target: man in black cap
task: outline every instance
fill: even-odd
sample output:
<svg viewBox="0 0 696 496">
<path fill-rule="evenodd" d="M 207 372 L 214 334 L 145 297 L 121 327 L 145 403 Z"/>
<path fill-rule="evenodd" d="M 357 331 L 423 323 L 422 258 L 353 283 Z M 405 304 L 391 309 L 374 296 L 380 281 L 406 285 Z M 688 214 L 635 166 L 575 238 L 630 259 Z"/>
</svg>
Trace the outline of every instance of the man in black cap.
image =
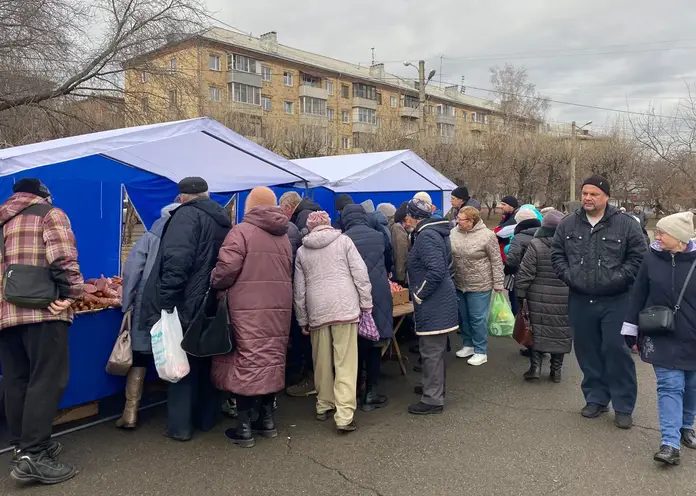
<svg viewBox="0 0 696 496">
<path fill-rule="evenodd" d="M 595 418 L 606 412 L 610 401 L 615 409 L 615 426 L 626 429 L 631 427 L 637 392 L 637 383 L 635 367 L 630 351 L 620 333 L 626 310 L 629 289 L 637 276 L 647 246 L 638 222 L 609 204 L 610 190 L 609 182 L 601 176 L 592 176 L 583 183 L 581 208 L 567 216 L 558 227 L 552 244 L 552 264 L 559 278 L 569 286 L 569 319 L 573 328 L 576 356 L 584 375 L 582 389 L 587 403 L 581 414 L 587 418 Z"/>
<path fill-rule="evenodd" d="M 230 215 L 224 208 L 210 198 L 206 181 L 198 176 L 182 179 L 178 186 L 182 206 L 175 210 L 163 230 L 160 247 L 154 266 L 143 293 L 141 327 L 149 330 L 161 317 L 162 310 L 171 312 L 176 308 L 185 333 L 196 313 L 201 307 L 210 285 L 210 275 L 217 262 L 219 250 L 231 227 Z M 168 436 L 176 440 L 187 441 L 192 438 L 194 426 L 204 432 L 212 429 L 219 407 L 218 395 L 210 380 L 211 359 L 189 356 L 190 373 L 176 384 L 170 384 L 168 396 Z"/>
<path fill-rule="evenodd" d="M 347 194 L 339 194 L 335 200 L 335 213 L 336 211 L 335 219 L 332 225 L 333 228 L 343 231 L 345 230 L 341 218 L 341 214 L 343 210 L 347 205 L 351 205 L 355 203 L 351 196 Z"/>
<path fill-rule="evenodd" d="M 470 196 L 467 186 L 460 186 L 451 191 L 450 202 L 452 207 L 445 217 L 453 225 L 450 227 L 455 227 L 456 223 L 456 217 L 460 209 L 466 206 L 471 206 L 480 211 L 481 210 L 481 206 L 479 202 L 472 198 Z"/>
</svg>

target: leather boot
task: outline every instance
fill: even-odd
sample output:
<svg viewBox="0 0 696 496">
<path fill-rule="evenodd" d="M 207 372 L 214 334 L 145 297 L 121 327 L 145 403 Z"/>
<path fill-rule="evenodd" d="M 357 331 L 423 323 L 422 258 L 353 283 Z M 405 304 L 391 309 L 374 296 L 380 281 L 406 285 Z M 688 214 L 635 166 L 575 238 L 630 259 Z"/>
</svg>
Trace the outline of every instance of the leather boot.
<svg viewBox="0 0 696 496">
<path fill-rule="evenodd" d="M 522 375 L 525 380 L 536 380 L 540 379 L 543 356 L 543 354 L 532 349 L 530 355 L 530 369 Z"/>
<path fill-rule="evenodd" d="M 555 383 L 560 383 L 562 375 L 561 370 L 563 365 L 564 355 L 562 354 L 552 354 L 550 364 L 550 379 Z"/>
<path fill-rule="evenodd" d="M 376 409 L 384 407 L 387 403 L 387 397 L 384 395 L 378 393 L 376 386 L 368 386 L 366 393 L 364 394 L 361 406 L 361 410 L 367 412 L 372 411 Z"/>
<path fill-rule="evenodd" d="M 251 411 L 247 410 L 239 410 L 237 420 L 237 428 L 230 428 L 225 431 L 225 436 L 233 442 L 233 443 L 245 448 L 250 448 L 255 446 L 255 439 L 254 439 L 251 427 Z"/>
<path fill-rule="evenodd" d="M 135 429 L 137 422 L 137 415 L 142 394 L 144 381 L 146 373 L 146 368 L 142 367 L 131 367 L 128 374 L 125 391 L 126 400 L 123 412 L 121 417 L 116 423 L 116 428 L 129 429 Z"/>
<path fill-rule="evenodd" d="M 266 397 L 262 400 L 259 414 L 256 421 L 252 422 L 251 427 L 253 433 L 268 438 L 274 438 L 278 435 L 275 422 L 273 406 L 274 400 L 274 396 Z"/>
</svg>

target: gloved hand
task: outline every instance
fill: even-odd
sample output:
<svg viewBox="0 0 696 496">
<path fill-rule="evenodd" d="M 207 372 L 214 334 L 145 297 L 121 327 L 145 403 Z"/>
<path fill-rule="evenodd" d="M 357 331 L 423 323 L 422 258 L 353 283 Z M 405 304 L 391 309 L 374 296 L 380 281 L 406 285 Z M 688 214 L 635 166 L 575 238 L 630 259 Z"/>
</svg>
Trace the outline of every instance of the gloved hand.
<svg viewBox="0 0 696 496">
<path fill-rule="evenodd" d="M 627 346 L 631 349 L 633 349 L 633 347 L 637 345 L 637 336 L 623 335 L 624 339 Z"/>
</svg>

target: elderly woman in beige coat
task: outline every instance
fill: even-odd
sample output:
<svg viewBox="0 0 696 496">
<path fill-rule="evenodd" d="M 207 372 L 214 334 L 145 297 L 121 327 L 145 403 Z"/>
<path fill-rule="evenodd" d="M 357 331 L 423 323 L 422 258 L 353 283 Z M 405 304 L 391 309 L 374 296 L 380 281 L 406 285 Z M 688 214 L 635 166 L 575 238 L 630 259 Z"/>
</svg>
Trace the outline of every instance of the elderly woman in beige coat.
<svg viewBox="0 0 696 496">
<path fill-rule="evenodd" d="M 318 420 L 325 421 L 331 412 L 335 411 L 334 418 L 338 431 L 349 432 L 355 430 L 354 413 L 356 409 L 356 395 L 358 364 L 358 324 L 361 312 L 368 312 L 372 310 L 371 286 L 366 265 L 350 238 L 332 228 L 328 213 L 322 211 L 310 213 L 307 221 L 308 235 L 303 238 L 303 246 L 298 249 L 295 265 L 294 292 L 294 303 L 297 320 L 304 333 L 311 336 L 315 386 L 317 391 L 316 411 Z"/>
<path fill-rule="evenodd" d="M 496 235 L 486 227 L 477 209 L 469 206 L 461 208 L 457 216 L 457 227 L 452 229 L 450 236 L 458 300 L 461 333 L 464 347 L 455 354 L 460 358 L 469 358 L 468 363 L 474 366 L 482 365 L 487 362 L 487 319 L 492 291 L 500 292 L 504 291 L 504 276 L 502 259 Z"/>
</svg>

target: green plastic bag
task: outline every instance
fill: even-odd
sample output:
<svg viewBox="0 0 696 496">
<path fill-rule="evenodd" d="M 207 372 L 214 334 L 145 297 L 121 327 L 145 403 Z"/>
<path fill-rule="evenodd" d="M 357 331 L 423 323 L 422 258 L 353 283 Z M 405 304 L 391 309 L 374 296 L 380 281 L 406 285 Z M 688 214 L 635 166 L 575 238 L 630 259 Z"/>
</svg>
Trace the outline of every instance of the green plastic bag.
<svg viewBox="0 0 696 496">
<path fill-rule="evenodd" d="M 489 312 L 487 325 L 489 335 L 499 337 L 512 337 L 515 323 L 515 319 L 510 306 L 503 292 L 494 292 L 492 304 Z"/>
</svg>

